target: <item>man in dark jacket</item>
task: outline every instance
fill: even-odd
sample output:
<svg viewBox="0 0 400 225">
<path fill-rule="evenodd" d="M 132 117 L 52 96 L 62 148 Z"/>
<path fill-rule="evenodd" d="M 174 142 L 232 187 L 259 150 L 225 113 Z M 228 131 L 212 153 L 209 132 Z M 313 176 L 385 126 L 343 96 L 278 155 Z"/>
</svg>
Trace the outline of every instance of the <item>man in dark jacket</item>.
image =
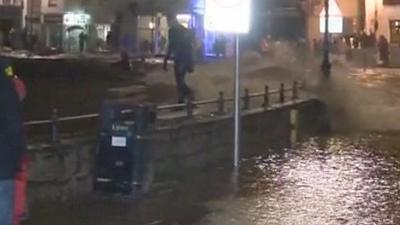
<svg viewBox="0 0 400 225">
<path fill-rule="evenodd" d="M 164 70 L 167 71 L 167 62 L 172 54 L 174 57 L 174 69 L 176 81 L 178 92 L 178 103 L 182 103 L 189 98 L 193 99 L 193 94 L 191 90 L 186 83 L 186 74 L 194 71 L 193 50 L 192 46 L 193 42 L 193 36 L 190 31 L 178 22 L 175 15 L 169 15 L 167 19 L 168 19 L 169 29 L 169 40 L 168 48 L 164 62 Z"/>
<path fill-rule="evenodd" d="M 20 165 L 22 153 L 25 149 L 25 144 L 23 130 L 23 123 L 20 102 L 16 90 L 12 81 L 13 70 L 10 64 L 7 60 L 0 58 L 0 224 L 5 225 L 11 225 L 14 205 L 15 177 Z"/>
</svg>

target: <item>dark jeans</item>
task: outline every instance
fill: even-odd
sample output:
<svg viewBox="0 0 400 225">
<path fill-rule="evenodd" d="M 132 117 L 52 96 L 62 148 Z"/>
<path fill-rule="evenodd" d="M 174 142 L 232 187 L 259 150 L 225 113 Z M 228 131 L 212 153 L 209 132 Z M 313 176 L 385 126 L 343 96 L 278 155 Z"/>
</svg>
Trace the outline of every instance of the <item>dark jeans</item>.
<svg viewBox="0 0 400 225">
<path fill-rule="evenodd" d="M 3 225 L 12 225 L 13 220 L 14 204 L 15 183 L 15 181 L 13 180 L 0 180 L 0 224 Z"/>
<path fill-rule="evenodd" d="M 192 92 L 191 90 L 186 83 L 186 81 L 185 79 L 188 72 L 188 68 L 187 68 L 186 64 L 178 61 L 175 61 L 174 67 L 175 73 L 175 77 L 177 86 L 178 94 L 178 103 L 184 103 L 184 100 L 188 98 L 192 98 Z"/>
</svg>

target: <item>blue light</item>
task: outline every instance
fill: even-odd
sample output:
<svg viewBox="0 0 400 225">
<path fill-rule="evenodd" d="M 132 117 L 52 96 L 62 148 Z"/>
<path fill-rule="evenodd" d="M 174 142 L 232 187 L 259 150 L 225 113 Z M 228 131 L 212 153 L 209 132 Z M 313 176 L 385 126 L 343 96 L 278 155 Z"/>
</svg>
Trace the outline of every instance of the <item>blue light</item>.
<svg viewBox="0 0 400 225">
<path fill-rule="evenodd" d="M 191 0 L 191 4 L 193 9 L 193 12 L 200 15 L 204 15 L 205 5 L 205 0 Z"/>
</svg>

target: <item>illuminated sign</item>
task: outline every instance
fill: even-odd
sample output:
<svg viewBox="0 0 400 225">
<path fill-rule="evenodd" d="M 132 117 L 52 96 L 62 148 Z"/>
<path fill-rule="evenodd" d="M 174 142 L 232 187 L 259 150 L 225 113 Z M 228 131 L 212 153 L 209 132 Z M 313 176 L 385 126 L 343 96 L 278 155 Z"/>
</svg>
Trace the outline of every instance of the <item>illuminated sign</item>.
<svg viewBox="0 0 400 225">
<path fill-rule="evenodd" d="M 329 32 L 332 33 L 342 33 L 343 31 L 343 16 L 341 11 L 336 1 L 337 0 L 329 0 L 329 17 L 328 24 Z M 320 32 L 323 33 L 325 32 L 325 17 L 326 15 L 325 10 L 324 8 L 320 14 Z"/>
<path fill-rule="evenodd" d="M 205 5 L 205 29 L 212 31 L 216 31 L 234 33 L 246 33 L 249 31 L 250 23 L 251 0 L 206 0 Z"/>
<path fill-rule="evenodd" d="M 90 15 L 89 15 L 85 13 L 73 12 L 68 13 L 64 14 L 63 23 L 64 25 L 69 26 L 79 26 L 83 27 L 89 24 L 91 19 Z"/>
</svg>

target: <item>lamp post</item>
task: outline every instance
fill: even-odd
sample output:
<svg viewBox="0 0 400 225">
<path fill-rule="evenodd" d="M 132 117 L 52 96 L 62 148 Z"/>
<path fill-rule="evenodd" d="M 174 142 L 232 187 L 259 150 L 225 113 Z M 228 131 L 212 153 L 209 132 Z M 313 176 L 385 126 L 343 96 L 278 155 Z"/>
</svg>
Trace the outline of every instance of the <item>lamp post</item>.
<svg viewBox="0 0 400 225">
<path fill-rule="evenodd" d="M 323 59 L 321 67 L 324 78 L 326 78 L 330 77 L 331 73 L 331 66 L 329 54 L 330 49 L 329 36 L 329 0 L 324 0 L 325 10 L 325 29 L 324 34 L 323 53 Z"/>
<path fill-rule="evenodd" d="M 151 48 L 151 52 L 152 54 L 155 50 L 155 38 L 154 31 L 156 27 L 156 25 L 154 21 L 154 17 L 152 15 L 151 22 L 149 22 L 149 28 L 151 31 L 151 43 L 150 41 Z"/>
</svg>

